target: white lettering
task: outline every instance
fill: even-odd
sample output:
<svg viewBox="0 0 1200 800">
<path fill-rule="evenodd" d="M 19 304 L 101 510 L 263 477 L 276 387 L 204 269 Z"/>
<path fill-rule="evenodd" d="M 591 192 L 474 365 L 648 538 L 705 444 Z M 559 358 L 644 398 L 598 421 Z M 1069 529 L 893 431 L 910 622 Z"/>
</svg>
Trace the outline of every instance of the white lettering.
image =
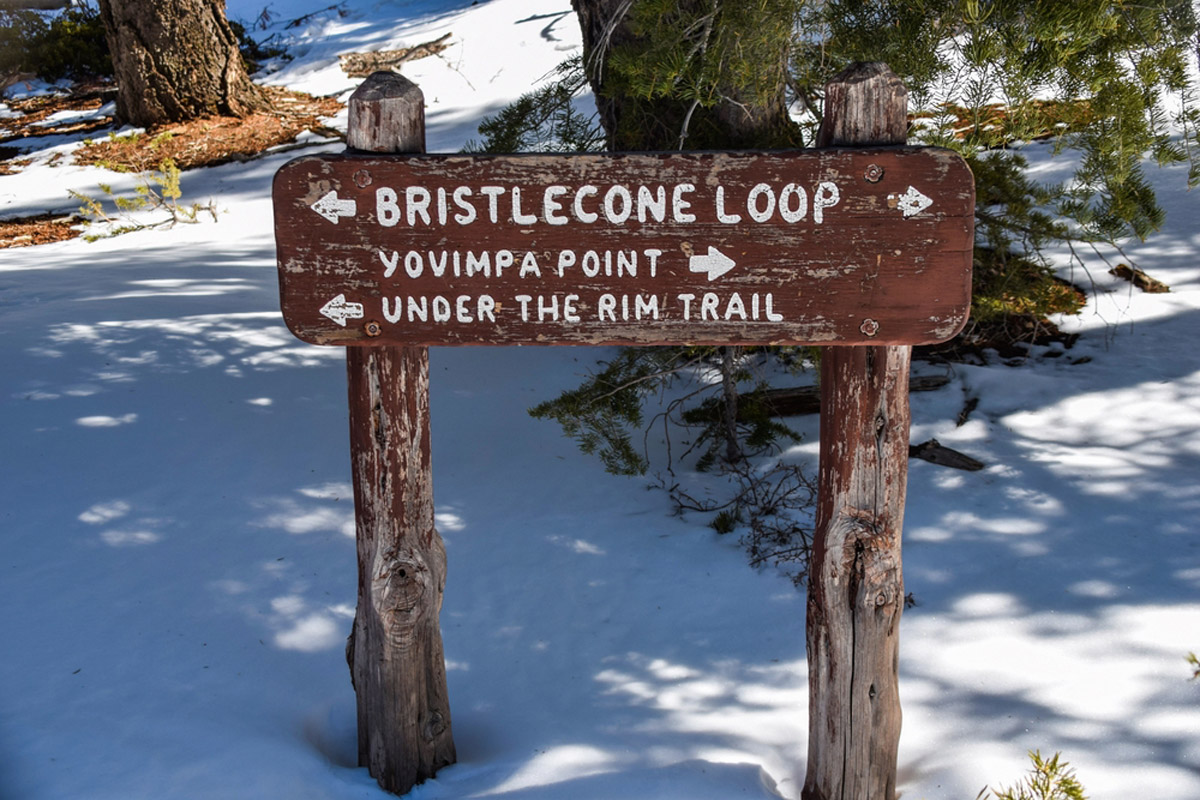
<svg viewBox="0 0 1200 800">
<path fill-rule="evenodd" d="M 623 224 L 632 214 L 633 200 L 631 194 L 623 185 L 613 185 L 606 193 L 603 199 L 603 211 L 606 218 L 612 224 Z M 620 211 L 616 207 L 616 203 L 619 198 L 621 206 Z"/>
<path fill-rule="evenodd" d="M 717 185 L 715 201 L 717 217 L 721 223 L 730 224 L 734 224 L 741 221 L 741 216 L 738 214 L 726 214 L 725 205 L 724 186 Z"/>
<path fill-rule="evenodd" d="M 494 312 L 496 304 L 493 298 L 489 295 L 481 295 L 478 300 L 477 307 L 477 316 L 480 321 L 485 319 L 490 322 L 495 322 Z"/>
<path fill-rule="evenodd" d="M 416 251 L 408 251 L 405 256 L 405 270 L 409 277 L 416 279 L 422 274 L 424 267 L 420 253 Z"/>
<path fill-rule="evenodd" d="M 553 321 L 557 321 L 559 317 L 558 297 L 555 295 L 550 295 L 548 299 L 543 295 L 537 295 L 538 322 L 542 322 L 549 318 Z"/>
<path fill-rule="evenodd" d="M 558 277 L 562 277 L 566 268 L 576 265 L 576 256 L 573 250 L 564 250 L 559 252 L 557 267 Z"/>
<path fill-rule="evenodd" d="M 519 273 L 519 278 L 524 278 L 530 274 L 537 278 L 541 278 L 541 273 L 536 261 L 535 254 L 531 251 L 527 251 L 522 260 Z"/>
<path fill-rule="evenodd" d="M 739 294 L 735 292 L 731 296 L 727 304 L 723 318 L 727 321 L 731 320 L 734 316 L 738 316 L 743 321 L 747 319 L 745 306 Z"/>
<path fill-rule="evenodd" d="M 465 201 L 466 197 L 472 194 L 471 188 L 463 186 L 455 189 L 452 196 L 453 202 L 462 210 L 455 214 L 454 220 L 461 225 L 467 225 L 473 222 L 477 216 L 476 209 L 470 204 Z"/>
<path fill-rule="evenodd" d="M 494 224 L 499 221 L 498 204 L 498 197 L 505 192 L 504 187 L 494 186 L 485 186 L 480 188 L 480 193 L 488 197 L 489 220 Z"/>
<path fill-rule="evenodd" d="M 516 295 L 514 299 L 521 305 L 521 315 L 522 321 L 529 322 L 529 304 L 532 300 L 532 296 L 523 294 L 521 295 Z"/>
<path fill-rule="evenodd" d="M 647 222 L 647 211 L 659 222 L 663 222 L 666 214 L 666 195 L 665 188 L 661 185 L 656 188 L 656 194 L 652 196 L 649 187 L 639 185 L 637 197 L 637 217 L 639 222 L 643 223 Z"/>
<path fill-rule="evenodd" d="M 590 278 L 597 277 L 600 271 L 600 259 L 599 254 L 595 251 L 590 250 L 585 252 L 582 262 L 582 268 L 586 276 Z"/>
<path fill-rule="evenodd" d="M 747 212 L 753 220 L 760 223 L 765 222 L 774 214 L 776 202 L 774 193 L 770 186 L 764 183 L 759 183 L 751 190 L 747 199 Z M 766 197 L 766 208 L 760 208 L 757 199 L 761 197 Z"/>
<path fill-rule="evenodd" d="M 429 265 L 431 270 L 435 277 L 441 277 L 444 275 L 447 263 L 447 259 L 448 255 L 447 251 L 442 251 L 440 261 L 437 258 L 436 254 L 432 251 L 428 252 Z"/>
<path fill-rule="evenodd" d="M 416 219 L 418 214 L 426 225 L 432 224 L 428 209 L 432 198 L 428 190 L 422 187 L 414 187 L 410 186 L 405 189 L 406 215 L 407 226 L 413 227 L 416 225 Z"/>
<path fill-rule="evenodd" d="M 396 202 L 398 198 L 396 193 L 392 188 L 382 187 L 376 190 L 376 216 L 380 225 L 384 227 L 393 227 L 400 221 L 400 210 Z"/>
<path fill-rule="evenodd" d="M 621 277 L 627 274 L 631 277 L 637 277 L 637 251 L 617 251 L 617 276 Z"/>
<path fill-rule="evenodd" d="M 496 252 L 495 263 L 495 274 L 497 278 L 501 278 L 503 269 L 512 266 L 514 262 L 514 256 L 512 252 L 506 249 L 503 249 Z"/>
<path fill-rule="evenodd" d="M 439 295 L 434 297 L 432 302 L 433 314 L 433 320 L 436 322 L 446 322 L 450 320 L 452 315 L 451 306 L 450 302 L 444 297 Z"/>
<path fill-rule="evenodd" d="M 694 222 L 696 219 L 695 215 L 687 212 L 686 209 L 691 208 L 691 203 L 683 199 L 683 193 L 695 192 L 695 186 L 690 183 L 682 183 L 675 186 L 672 193 L 672 216 L 675 222 L 686 223 Z"/>
<path fill-rule="evenodd" d="M 491 277 L 491 266 L 489 253 L 485 251 L 476 256 L 473 252 L 468 251 L 466 257 L 465 270 L 467 277 L 472 277 L 476 274 L 481 274 L 486 277 Z"/>
<path fill-rule="evenodd" d="M 647 249 L 643 251 L 649 260 L 649 273 L 651 278 L 656 277 L 657 263 L 658 256 L 662 254 L 662 251 L 657 249 Z"/>
<path fill-rule="evenodd" d="M 398 322 L 401 318 L 402 298 L 398 297 L 395 298 L 395 309 L 394 314 L 389 307 L 389 298 L 385 296 L 382 299 L 382 311 L 383 315 L 388 322 L 394 324 Z"/>
<path fill-rule="evenodd" d="M 823 221 L 823 215 L 824 209 L 836 206 L 840 200 L 840 193 L 836 184 L 828 181 L 823 181 L 818 184 L 813 197 L 813 222 L 820 225 Z"/>
<path fill-rule="evenodd" d="M 782 314 L 775 313 L 773 310 L 773 297 L 772 293 L 767 293 L 765 297 L 765 311 L 767 319 L 772 322 L 780 322 L 784 319 Z"/>
<path fill-rule="evenodd" d="M 543 215 L 547 223 L 551 225 L 565 225 L 569 222 L 568 218 L 559 215 L 563 208 L 561 203 L 556 198 L 567 192 L 567 186 L 555 185 L 546 188 L 543 195 Z"/>
<path fill-rule="evenodd" d="M 389 278 L 394 274 L 399 262 L 399 253 L 396 251 L 392 251 L 390 259 L 381 249 L 378 254 L 385 268 L 384 277 Z"/>
<path fill-rule="evenodd" d="M 577 323 L 582 322 L 575 304 L 579 299 L 579 295 L 575 294 L 569 294 L 564 298 L 563 307 L 563 317 L 565 322 L 570 323 Z"/>
<path fill-rule="evenodd" d="M 610 321 L 616 322 L 615 310 L 617 301 L 614 295 L 610 294 L 602 294 L 599 299 L 597 311 L 599 320 L 604 321 L 606 314 Z"/>
<path fill-rule="evenodd" d="M 585 211 L 582 206 L 582 201 L 584 197 L 597 195 L 599 191 L 597 187 L 590 185 L 584 185 L 577 190 L 573 203 L 572 208 L 575 217 L 586 224 L 590 224 L 596 222 L 598 218 L 598 213 Z"/>
<path fill-rule="evenodd" d="M 640 320 L 644 318 L 649 318 L 655 320 L 659 320 L 659 299 L 657 295 L 651 295 L 648 299 L 644 299 L 642 294 L 635 295 L 635 313 L 636 319 Z"/>
<path fill-rule="evenodd" d="M 448 213 L 447 202 L 447 193 L 445 188 L 438 187 L 437 192 L 437 212 L 439 225 L 444 226 L 446 225 Z"/>
<path fill-rule="evenodd" d="M 681 294 L 676 296 L 683 304 L 683 317 L 685 321 L 690 320 L 691 306 L 691 302 L 695 299 L 695 295 L 690 293 L 686 294 Z"/>
<path fill-rule="evenodd" d="M 795 223 L 804 219 L 807 213 L 808 200 L 807 193 L 803 188 L 794 183 L 788 183 L 784 187 L 779 197 L 779 210 L 782 217 L 787 223 Z M 797 197 L 795 209 L 790 208 L 788 202 L 789 194 L 793 194 Z"/>
<path fill-rule="evenodd" d="M 519 225 L 531 225 L 537 223 L 537 218 L 535 215 L 523 213 L 521 209 L 521 189 L 518 187 L 511 187 L 512 214 L 512 220 Z"/>
</svg>

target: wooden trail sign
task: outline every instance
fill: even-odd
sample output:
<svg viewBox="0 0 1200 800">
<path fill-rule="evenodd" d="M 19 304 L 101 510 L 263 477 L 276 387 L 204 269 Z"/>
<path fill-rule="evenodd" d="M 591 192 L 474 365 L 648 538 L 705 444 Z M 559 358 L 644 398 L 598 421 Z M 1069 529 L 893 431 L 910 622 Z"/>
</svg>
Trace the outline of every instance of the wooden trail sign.
<svg viewBox="0 0 1200 800">
<path fill-rule="evenodd" d="M 782 152 L 493 156 L 320 156 L 294 160 L 276 174 L 274 196 L 283 314 L 298 338 L 316 344 L 916 344 L 946 341 L 963 326 L 969 309 L 974 196 L 973 178 L 963 159 L 947 149 L 900 147 L 870 150 L 829 149 Z"/>
<path fill-rule="evenodd" d="M 274 196 L 283 314 L 294 334 L 311 343 L 349 345 L 347 360 L 359 575 L 358 609 L 347 653 L 358 702 L 359 760 L 386 790 L 402 794 L 455 760 L 438 617 L 448 565 L 433 520 L 427 349 L 428 344 L 832 344 L 822 359 L 819 489 L 808 596 L 809 746 L 803 800 L 894 800 L 899 736 L 898 625 L 903 604 L 901 545 L 909 429 L 908 379 L 911 344 L 943 341 L 961 329 L 969 310 L 974 200 L 973 178 L 963 161 L 948 151 L 900 147 L 906 134 L 906 89 L 884 64 L 857 64 L 828 83 L 820 143 L 842 148 L 782 153 L 703 153 L 502 157 L 353 155 L 298 159 L 277 173 Z M 417 87 L 396 73 L 375 73 L 351 97 L 348 143 L 359 151 L 419 153 L 424 149 L 423 97 Z"/>
</svg>

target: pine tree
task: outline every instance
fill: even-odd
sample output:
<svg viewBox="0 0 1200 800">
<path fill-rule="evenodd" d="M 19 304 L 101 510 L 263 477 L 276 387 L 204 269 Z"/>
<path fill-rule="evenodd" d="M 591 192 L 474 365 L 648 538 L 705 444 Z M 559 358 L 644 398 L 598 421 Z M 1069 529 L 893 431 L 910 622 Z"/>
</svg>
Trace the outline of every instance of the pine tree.
<svg viewBox="0 0 1200 800">
<path fill-rule="evenodd" d="M 821 116 L 823 87 L 830 77 L 854 61 L 886 61 L 910 89 L 910 143 L 950 147 L 962 153 L 974 171 L 977 189 L 975 287 L 969 335 L 994 336 L 989 327 L 1007 330 L 1009 319 L 1037 320 L 1050 313 L 1078 311 L 1079 293 L 1057 281 L 1042 251 L 1052 242 L 1089 245 L 1151 235 L 1164 218 L 1144 173 L 1143 162 L 1188 163 L 1188 185 L 1200 184 L 1200 111 L 1187 66 L 1197 44 L 1197 21 L 1191 0 L 1074 0 L 1068 4 L 1043 0 L 756 0 L 574 0 L 584 37 L 584 57 L 564 64 L 558 82 L 527 97 L 483 125 L 481 150 L 566 150 L 604 145 L 617 150 L 798 147 L 812 144 Z M 580 388 L 534 409 L 535 415 L 557 419 L 588 451 L 597 451 L 614 471 L 637 472 L 647 467 L 630 436 L 643 423 L 638 403 L 680 373 L 705 362 L 721 370 L 725 399 L 700 436 L 716 443 L 735 429 L 743 439 L 755 429 L 738 423 L 737 401 L 728 388 L 746 379 L 745 354 L 693 349 L 685 352 L 631 351 L 607 363 Z M 1078 169 L 1068 181 L 1041 185 L 1028 176 L 1021 144 L 1048 138 L 1056 150 L 1076 153 Z M 590 126 L 572 100 L 589 86 L 594 94 L 601 133 Z M 731 446 L 702 451 L 734 459 L 743 449 Z"/>
</svg>

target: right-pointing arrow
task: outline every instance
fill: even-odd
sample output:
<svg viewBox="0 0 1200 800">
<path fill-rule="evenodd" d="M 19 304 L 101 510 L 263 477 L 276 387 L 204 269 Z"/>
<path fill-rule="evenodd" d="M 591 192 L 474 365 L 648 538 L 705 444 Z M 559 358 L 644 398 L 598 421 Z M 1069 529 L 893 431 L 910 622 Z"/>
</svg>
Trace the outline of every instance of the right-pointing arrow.
<svg viewBox="0 0 1200 800">
<path fill-rule="evenodd" d="M 693 255 L 689 257 L 689 271 L 699 273 L 706 273 L 710 282 L 724 275 L 736 266 L 734 261 L 713 246 L 709 246 L 706 255 Z"/>
<path fill-rule="evenodd" d="M 902 212 L 905 219 L 920 213 L 932 205 L 933 200 L 910 185 L 905 193 L 888 195 L 889 205 L 894 208 L 898 207 Z"/>
</svg>

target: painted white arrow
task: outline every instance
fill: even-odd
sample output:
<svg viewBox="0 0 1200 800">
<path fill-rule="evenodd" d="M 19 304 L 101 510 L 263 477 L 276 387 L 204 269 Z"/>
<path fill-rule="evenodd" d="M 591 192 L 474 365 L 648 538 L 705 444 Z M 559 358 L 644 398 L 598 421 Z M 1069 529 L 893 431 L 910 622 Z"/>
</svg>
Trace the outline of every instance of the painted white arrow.
<svg viewBox="0 0 1200 800">
<path fill-rule="evenodd" d="M 344 294 L 339 294 L 338 296 L 330 300 L 320 309 L 320 313 L 341 326 L 345 328 L 347 319 L 364 317 L 364 309 L 362 303 L 347 302 Z"/>
<path fill-rule="evenodd" d="M 895 194 L 889 195 L 889 201 L 893 201 L 893 207 L 899 207 L 906 219 L 923 211 L 933 204 L 933 200 L 910 185 L 905 193 L 899 195 Z"/>
<path fill-rule="evenodd" d="M 715 247 L 709 246 L 706 255 L 694 255 L 689 257 L 689 271 L 699 273 L 707 273 L 709 282 L 724 275 L 736 266 L 734 260 L 724 254 Z"/>
<path fill-rule="evenodd" d="M 335 190 L 331 190 L 311 205 L 311 208 L 323 217 L 336 225 L 340 217 L 354 217 L 357 211 L 357 204 L 354 199 L 339 199 Z"/>
</svg>

